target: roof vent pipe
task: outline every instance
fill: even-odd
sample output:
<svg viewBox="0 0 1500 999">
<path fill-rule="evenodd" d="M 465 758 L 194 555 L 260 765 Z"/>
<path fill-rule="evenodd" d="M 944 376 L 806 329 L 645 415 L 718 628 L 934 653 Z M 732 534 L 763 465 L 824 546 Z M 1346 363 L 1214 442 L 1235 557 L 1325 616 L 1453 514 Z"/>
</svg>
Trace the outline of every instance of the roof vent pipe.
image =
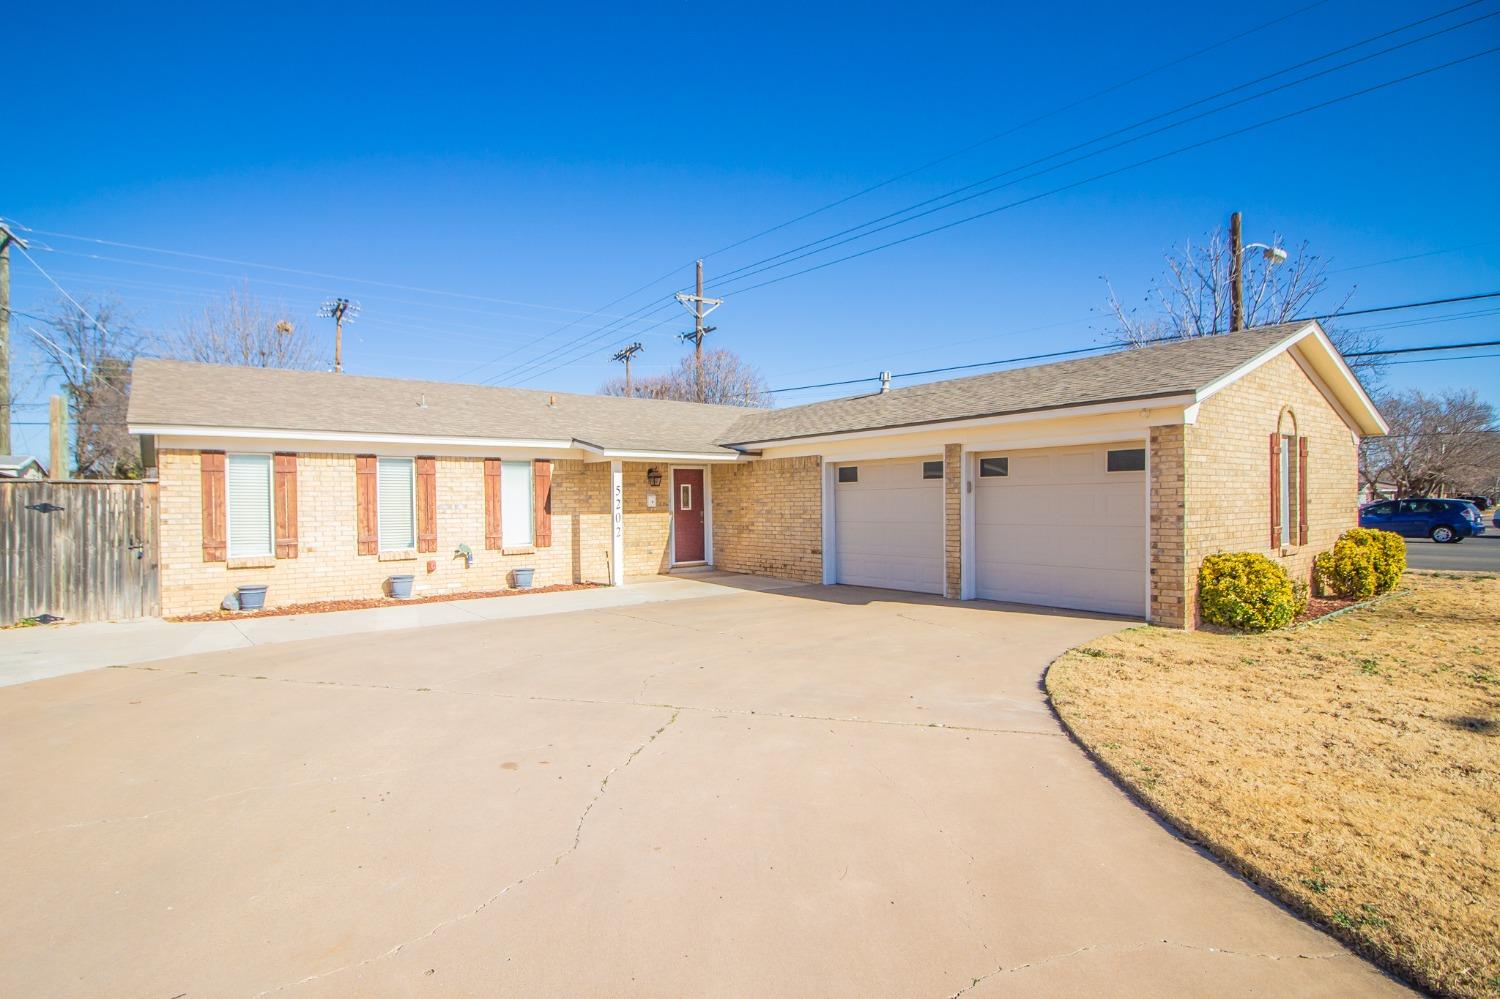
<svg viewBox="0 0 1500 999">
<path fill-rule="evenodd" d="M 881 384 L 880 393 L 884 394 L 889 392 L 892 373 L 888 371 L 882 371 L 879 376 Z"/>
</svg>

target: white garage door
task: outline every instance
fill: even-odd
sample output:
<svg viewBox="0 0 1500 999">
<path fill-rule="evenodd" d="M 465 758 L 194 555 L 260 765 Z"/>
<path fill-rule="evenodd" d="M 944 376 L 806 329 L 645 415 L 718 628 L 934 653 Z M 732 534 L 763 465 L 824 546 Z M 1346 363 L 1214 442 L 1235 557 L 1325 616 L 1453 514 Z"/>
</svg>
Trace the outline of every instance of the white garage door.
<svg viewBox="0 0 1500 999">
<path fill-rule="evenodd" d="M 1143 616 L 1146 597 L 1146 554 L 1147 524 L 1143 444 L 1124 443 L 1111 445 L 1018 451 L 983 457 L 976 472 L 975 531 L 976 594 L 981 598 Z"/>
<path fill-rule="evenodd" d="M 943 591 L 943 497 L 940 459 L 934 459 L 936 467 L 922 461 L 884 462 L 840 465 L 835 474 L 835 537 L 838 583 L 934 593 Z M 924 478 L 924 464 L 928 475 L 937 472 L 937 478 Z"/>
</svg>

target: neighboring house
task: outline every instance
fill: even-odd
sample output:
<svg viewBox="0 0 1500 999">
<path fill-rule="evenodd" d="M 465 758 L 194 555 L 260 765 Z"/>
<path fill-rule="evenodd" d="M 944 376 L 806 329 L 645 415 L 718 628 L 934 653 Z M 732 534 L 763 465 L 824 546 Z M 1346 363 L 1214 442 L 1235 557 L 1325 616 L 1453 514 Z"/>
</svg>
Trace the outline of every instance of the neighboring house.
<svg viewBox="0 0 1500 999">
<path fill-rule="evenodd" d="M 392 573 L 414 573 L 419 593 L 506 587 L 515 568 L 535 568 L 537 585 L 624 579 L 691 563 L 795 579 L 1113 612 L 1180 627 L 1196 621 L 1196 572 L 1202 556 L 1222 549 L 1267 552 L 1299 579 L 1310 577 L 1312 557 L 1356 521 L 1358 439 L 1385 431 L 1385 423 L 1319 325 L 1307 321 L 775 410 L 145 360 L 137 361 L 128 422 L 156 454 L 160 471 L 162 600 L 168 616 L 211 609 L 237 584 L 270 583 L 270 604 L 375 596 Z"/>
<path fill-rule="evenodd" d="M 35 457 L 28 455 L 0 455 L 0 479 L 42 479 L 47 477 L 46 471 Z"/>
</svg>

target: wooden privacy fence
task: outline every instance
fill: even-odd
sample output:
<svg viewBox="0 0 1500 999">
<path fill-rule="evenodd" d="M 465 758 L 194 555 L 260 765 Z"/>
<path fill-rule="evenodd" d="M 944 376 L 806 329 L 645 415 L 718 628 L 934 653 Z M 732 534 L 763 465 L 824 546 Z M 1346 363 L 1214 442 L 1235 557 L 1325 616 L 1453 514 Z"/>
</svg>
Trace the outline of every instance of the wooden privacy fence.
<svg viewBox="0 0 1500 999">
<path fill-rule="evenodd" d="M 151 617 L 160 614 L 157 517 L 158 489 L 155 481 L 39 480 L 0 480 L 0 626 L 46 614 L 74 622 Z"/>
</svg>

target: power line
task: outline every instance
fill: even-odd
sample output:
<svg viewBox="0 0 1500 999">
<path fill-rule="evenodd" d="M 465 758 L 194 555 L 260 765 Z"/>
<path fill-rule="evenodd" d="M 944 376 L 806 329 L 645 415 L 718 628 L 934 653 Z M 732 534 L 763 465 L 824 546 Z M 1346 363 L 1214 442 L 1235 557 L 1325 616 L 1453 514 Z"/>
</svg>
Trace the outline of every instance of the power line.
<svg viewBox="0 0 1500 999">
<path fill-rule="evenodd" d="M 725 252 L 849 202 L 1030 127 L 1108 95 L 1165 70 L 1182 64 L 1307 12 L 1324 4 L 1328 0 L 1318 0 L 1312 3 L 1131 77 L 1047 112 L 1038 115 L 958 149 L 783 222 L 704 254 L 705 258 Z"/>
<path fill-rule="evenodd" d="M 1393 365 L 1447 361 L 1492 358 L 1500 357 L 1500 353 L 1484 353 L 1480 354 L 1461 355 L 1446 357 L 1416 358 L 1390 362 Z"/>
<path fill-rule="evenodd" d="M 1074 103 L 1032 119 L 1003 132 L 991 136 L 967 148 L 974 148 L 1014 132 L 1062 112 L 1071 109 L 1097 97 L 1101 96 L 1121 87 L 1150 75 L 1162 69 L 1167 68 L 1180 62 L 1183 62 L 1212 50 L 1238 38 L 1258 31 L 1287 19 L 1312 8 L 1320 5 L 1320 3 L 1313 4 L 1277 18 L 1225 40 L 1206 47 L 1172 62 L 1167 63 L 1163 65 L 1124 82 L 1120 83 Z M 1384 33 L 1335 51 L 1305 62 L 1296 65 L 1269 75 L 1231 89 L 1220 94 L 1205 98 L 1193 103 L 1169 112 L 1165 112 L 1152 118 L 1145 120 L 1148 122 L 1177 112 L 1215 98 L 1224 94 L 1230 93 L 1238 89 L 1242 89 L 1247 86 L 1251 86 L 1255 83 L 1295 69 L 1302 65 L 1307 65 L 1313 62 L 1332 57 L 1340 52 L 1363 45 L 1368 44 L 1372 41 L 1400 31 L 1407 30 L 1412 27 L 1446 15 L 1473 5 L 1483 0 L 1469 0 L 1471 1 L 1453 8 L 1401 27 Z M 920 171 L 954 156 L 959 155 L 968 149 L 965 149 L 938 159 L 908 172 L 896 176 L 864 190 L 829 204 L 777 225 L 753 235 L 742 239 L 704 255 L 707 256 L 717 254 L 751 241 L 760 237 L 817 214 L 827 209 L 858 197 L 864 194 L 877 189 L 904 177 Z M 587 341 L 590 345 L 601 338 L 593 334 L 601 331 L 592 331 L 570 341 L 559 348 L 555 348 L 549 352 L 549 356 L 555 356 L 559 353 L 574 349 L 575 345 L 580 345 Z M 799 250 L 805 248 L 806 245 L 816 245 L 814 244 L 805 244 L 804 247 L 797 247 L 765 259 L 748 264 L 730 271 L 727 275 L 732 275 L 775 259 L 786 256 Z M 516 369 L 509 371 L 503 372 L 486 379 L 487 382 L 502 380 L 512 377 L 532 364 L 538 363 L 535 358 L 533 361 Z M 501 358 L 497 358 L 464 372 L 465 376 Z M 654 281 L 648 283 L 630 294 L 634 294 L 657 283 L 663 279 L 659 278 Z M 982 184 L 993 178 L 987 178 L 976 182 L 958 190 L 962 191 L 972 187 L 978 184 Z M 851 230 L 844 230 L 840 233 L 836 233 L 832 236 L 826 237 L 816 242 L 825 242 Z M 1105 137 L 1117 134 L 1121 131 L 1127 131 L 1131 128 L 1139 127 L 1140 123 L 1136 125 L 1130 126 L 1127 129 L 1117 130 L 1115 132 L 1107 133 Z M 645 305 L 635 311 L 640 312 L 650 308 L 654 304 L 656 300 Z M 1088 145 L 1094 142 L 1102 141 L 1103 136 L 1082 144 L 1084 146 Z M 866 223 L 854 228 L 865 228 L 875 223 L 874 222 Z M 519 348 L 510 352 L 504 356 L 511 356 L 519 352 Z M 580 351 L 577 359 L 587 355 L 588 351 Z M 939 196 L 939 199 L 948 197 L 957 192 L 950 192 L 947 194 Z M 917 207 L 927 204 L 936 199 L 928 199 L 928 201 L 921 202 Z M 549 338 L 562 330 L 559 330 L 547 335 L 544 339 Z M 1052 154 L 1052 156 L 1061 155 L 1070 150 L 1064 150 L 1061 152 Z M 874 221 L 877 222 L 892 216 L 886 215 Z M 902 210 L 895 214 L 900 214 L 910 210 L 910 208 Z M 664 277 L 670 276 L 673 271 L 669 271 Z M 1081 146 L 1070 147 L 1070 149 L 1082 148 Z M 1024 166 L 1015 168 L 1016 169 L 1024 169 Z M 555 370 L 555 368 L 551 368 L 547 370 Z M 1217 110 L 1224 110 L 1223 107 Z"/>
<path fill-rule="evenodd" d="M 1455 59 L 1244 126 L 1020 199 L 843 256 L 726 293 L 724 297 L 745 293 L 931 235 L 1115 176 L 1316 111 L 1500 52 L 1498 46 Z"/>
<path fill-rule="evenodd" d="M 1113 341 L 1108 343 L 1087 347 L 1012 357 L 983 362 L 976 362 L 893 374 L 891 378 L 906 378 L 1022 362 L 1066 357 L 1121 348 L 1128 345 L 1121 341 Z M 1444 304 L 1500 297 L 1499 291 L 1375 307 L 1369 309 L 1307 317 L 1289 322 L 1321 320 L 1340 316 L 1421 308 Z M 1456 344 L 1358 352 L 1349 352 L 1345 357 L 1380 356 L 1431 351 L 1500 346 L 1500 341 L 1481 341 Z M 844 386 L 879 381 L 879 375 L 769 390 L 771 394 Z M 1148 344 L 1172 342 L 1187 339 L 1176 335 L 1154 338 L 1143 343 Z"/>
<path fill-rule="evenodd" d="M 1490 340 L 1453 344 L 1422 346 L 1381 350 L 1350 352 L 1342 355 L 1346 357 L 1360 357 L 1398 355 L 1427 352 L 1477 348 L 1500 347 L 1500 340 Z"/>
<path fill-rule="evenodd" d="M 15 227 L 35 234 L 120 248 L 245 267 L 249 267 L 334 281 L 356 283 L 405 291 L 553 311 L 591 315 L 583 310 L 537 303 L 388 282 L 216 256 L 59 232 L 30 227 L 10 219 L 6 220 Z M 138 261 L 55 250 L 53 252 L 150 267 Z M 190 273 L 209 273 L 183 269 Z"/>
<path fill-rule="evenodd" d="M 1489 299 L 1500 298 L 1500 291 L 1489 292 L 1429 300 L 1421 302 L 1367 308 L 1358 310 L 1343 310 L 1333 313 L 1306 317 L 1310 319 L 1321 320 L 1387 312 Z"/>
<path fill-rule="evenodd" d="M 998 179 L 1136 129 L 1301 68 L 1314 64 L 1478 4 L 1484 0 L 1470 0 L 1461 5 L 1355 42 L 1166 111 L 1156 114 L 934 196 L 876 218 L 724 273 L 720 283 L 733 282 L 743 272 L 758 268 L 754 273 L 774 268 L 759 266 L 909 213 L 916 213 L 892 225 L 904 224 L 1062 168 L 1262 98 L 1499 15 L 1500 11 L 1485 14 L 1261 91 L 1027 175 L 960 198 L 955 196 Z M 941 201 L 949 202 L 923 211 L 917 210 Z M 881 226 L 864 235 L 893 227 Z"/>
<path fill-rule="evenodd" d="M 704 258 L 720 254 L 827 211 L 1036 124 L 1072 110 L 1154 75 L 1274 26 L 1323 5 L 1327 0 L 1316 1 L 1147 70 L 1062 106 L 1036 116 L 956 150 L 814 209 L 703 254 Z M 681 267 L 674 267 L 665 273 L 602 307 L 608 308 L 656 285 L 679 271 Z M 467 370 L 459 377 L 464 377 L 489 365 L 514 355 L 517 351 L 513 350 Z M 499 380 L 510 372 L 489 377 L 486 382 Z M 639 312 L 646 310 L 658 300 L 654 300 L 634 311 Z M 541 339 L 547 339 L 563 331 L 559 328 Z M 592 341 L 599 339 L 590 332 L 582 335 Z M 572 343 L 578 343 L 582 338 L 576 338 Z"/>
<path fill-rule="evenodd" d="M 1350 92 L 1185 145 L 1023 198 L 842 256 L 725 293 L 722 297 L 742 294 L 928 236 L 1136 169 L 1373 93 L 1500 52 L 1500 47 L 1492 47 Z M 768 270 L 905 223 L 909 219 L 889 224 L 763 268 Z M 760 272 L 741 274 L 741 279 Z M 1344 315 L 1365 314 L 1361 310 Z M 547 369 L 542 375 L 563 365 Z M 591 339 L 601 339 L 603 332 Z"/>
</svg>

